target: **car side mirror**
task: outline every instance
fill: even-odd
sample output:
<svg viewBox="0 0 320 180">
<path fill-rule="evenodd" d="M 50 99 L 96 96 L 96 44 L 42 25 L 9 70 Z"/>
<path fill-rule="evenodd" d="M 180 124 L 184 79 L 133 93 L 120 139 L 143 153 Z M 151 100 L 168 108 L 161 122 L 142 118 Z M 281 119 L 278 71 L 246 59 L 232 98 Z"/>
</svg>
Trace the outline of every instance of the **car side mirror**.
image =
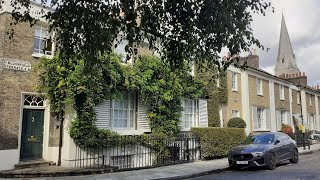
<svg viewBox="0 0 320 180">
<path fill-rule="evenodd" d="M 280 140 L 277 139 L 274 144 L 276 145 L 281 142 L 280 141 Z"/>
</svg>

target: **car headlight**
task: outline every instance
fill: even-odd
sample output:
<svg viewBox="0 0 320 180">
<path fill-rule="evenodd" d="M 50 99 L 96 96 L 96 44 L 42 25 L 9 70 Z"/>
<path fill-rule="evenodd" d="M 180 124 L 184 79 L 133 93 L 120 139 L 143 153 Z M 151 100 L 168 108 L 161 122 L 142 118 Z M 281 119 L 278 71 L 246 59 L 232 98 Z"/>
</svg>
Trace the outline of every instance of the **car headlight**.
<svg viewBox="0 0 320 180">
<path fill-rule="evenodd" d="M 251 153 L 254 157 L 258 157 L 263 156 L 264 152 L 255 152 Z"/>
</svg>

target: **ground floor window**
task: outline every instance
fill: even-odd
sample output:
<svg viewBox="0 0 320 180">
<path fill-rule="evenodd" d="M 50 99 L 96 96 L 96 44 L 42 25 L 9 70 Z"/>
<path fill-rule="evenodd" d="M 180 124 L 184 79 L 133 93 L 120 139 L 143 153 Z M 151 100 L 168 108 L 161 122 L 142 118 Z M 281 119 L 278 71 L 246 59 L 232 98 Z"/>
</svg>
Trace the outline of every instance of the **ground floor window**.
<svg viewBox="0 0 320 180">
<path fill-rule="evenodd" d="M 183 111 L 181 121 L 182 129 L 190 129 L 190 128 L 195 126 L 196 119 L 197 107 L 197 101 L 195 100 L 187 99 L 186 98 L 182 104 L 183 106 Z"/>
<path fill-rule="evenodd" d="M 270 130 L 270 126 L 269 109 L 267 108 L 261 107 L 257 107 L 253 106 L 252 111 L 252 116 L 253 120 L 254 130 L 259 131 L 268 131 Z"/>
<path fill-rule="evenodd" d="M 239 110 L 232 110 L 232 118 L 239 117 L 240 117 L 240 113 Z"/>
</svg>

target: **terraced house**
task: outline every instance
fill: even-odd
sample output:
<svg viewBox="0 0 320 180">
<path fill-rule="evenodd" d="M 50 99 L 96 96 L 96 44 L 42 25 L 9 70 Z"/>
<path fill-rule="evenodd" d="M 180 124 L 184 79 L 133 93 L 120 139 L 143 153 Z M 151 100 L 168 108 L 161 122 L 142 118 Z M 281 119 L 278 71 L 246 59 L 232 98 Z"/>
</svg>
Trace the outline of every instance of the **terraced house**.
<svg viewBox="0 0 320 180">
<path fill-rule="evenodd" d="M 242 117 L 247 123 L 246 133 L 254 132 L 279 131 L 282 123 L 293 126 L 296 124 L 304 124 L 307 130 L 320 130 L 319 123 L 320 118 L 319 103 L 320 92 L 319 87 L 310 87 L 307 83 L 307 77 L 305 73 L 301 73 L 296 63 L 295 55 L 294 55 L 284 17 L 282 17 L 278 54 L 275 69 L 275 75 L 266 72 L 259 68 L 259 57 L 255 54 L 239 59 L 242 64 L 245 60 L 249 68 L 245 71 L 232 67 L 227 70 L 228 88 L 228 103 L 222 106 L 222 115 L 220 120 L 225 127 L 229 119 L 233 117 Z"/>
<path fill-rule="evenodd" d="M 75 166 L 72 161 L 75 157 L 75 145 L 68 133 L 68 125 L 73 120 L 73 110 L 67 110 L 67 115 L 63 127 L 63 135 L 62 154 L 59 155 L 59 140 L 61 135 L 59 122 L 51 115 L 49 103 L 35 92 L 35 88 L 37 81 L 37 75 L 33 70 L 43 56 L 50 58 L 55 55 L 55 43 L 50 40 L 55 34 L 48 34 L 48 25 L 43 18 L 34 26 L 30 27 L 28 23 L 21 23 L 14 26 L 9 25 L 13 22 L 10 12 L 12 11 L 9 1 L 6 1 L 3 8 L 0 12 L 0 170 L 11 169 L 20 162 L 27 160 L 43 160 L 58 163 L 60 157 L 62 166 Z M 130 135 L 141 134 L 150 132 L 147 115 L 148 105 L 142 103 L 137 93 L 129 92 L 124 92 L 123 99 L 113 99 L 107 100 L 96 106 L 95 110 L 97 115 L 96 127 L 111 129 L 123 135 Z M 181 121 L 182 131 L 190 131 L 191 127 L 208 127 L 206 99 L 186 99 L 183 104 L 184 108 Z M 115 50 L 117 53 L 124 54 L 124 57 L 126 41 L 123 41 Z M 118 156 L 111 158 L 118 159 L 124 163 L 130 161 L 127 157 Z M 41 10 L 42 6 L 32 3 L 32 10 L 36 12 Z M 8 33 L 13 28 L 15 33 L 12 40 Z M 151 53 L 147 50 L 142 48 L 138 50 L 141 53 Z M 54 10 L 46 7 L 45 11 L 52 11 Z M 35 17 L 38 13 L 33 13 Z"/>
</svg>

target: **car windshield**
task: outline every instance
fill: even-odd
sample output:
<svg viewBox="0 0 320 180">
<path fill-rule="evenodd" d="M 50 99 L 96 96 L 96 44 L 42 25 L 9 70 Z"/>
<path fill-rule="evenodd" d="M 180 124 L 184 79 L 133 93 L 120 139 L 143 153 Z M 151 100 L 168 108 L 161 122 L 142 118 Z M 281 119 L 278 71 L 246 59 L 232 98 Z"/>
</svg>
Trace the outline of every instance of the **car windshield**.
<svg viewBox="0 0 320 180">
<path fill-rule="evenodd" d="M 264 134 L 260 135 L 248 136 L 247 139 L 241 144 L 269 144 L 273 143 L 274 139 L 274 135 L 272 134 Z"/>
</svg>

